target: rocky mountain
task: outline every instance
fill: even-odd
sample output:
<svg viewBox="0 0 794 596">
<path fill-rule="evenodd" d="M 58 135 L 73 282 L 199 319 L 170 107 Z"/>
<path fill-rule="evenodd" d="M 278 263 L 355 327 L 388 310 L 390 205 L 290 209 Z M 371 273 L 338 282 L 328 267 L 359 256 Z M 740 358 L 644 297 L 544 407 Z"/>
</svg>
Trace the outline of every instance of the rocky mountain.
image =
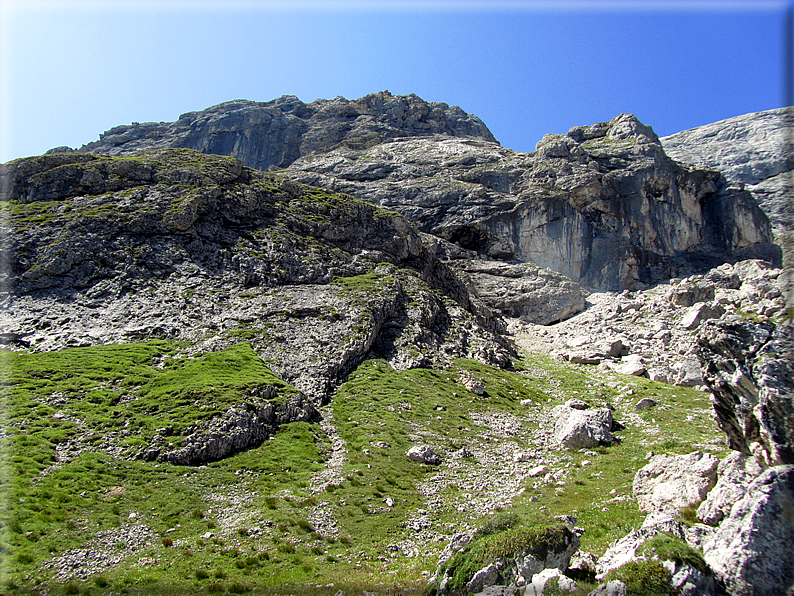
<svg viewBox="0 0 794 596">
<path fill-rule="evenodd" d="M 101 135 L 99 140 L 83 146 L 80 151 L 108 155 L 129 155 L 145 150 L 168 147 L 189 148 L 200 152 L 232 156 L 241 160 L 244 165 L 263 170 L 285 167 L 303 155 L 326 152 L 341 147 L 363 149 L 397 137 L 427 136 L 441 134 L 459 137 L 476 137 L 491 141 L 495 140 L 483 122 L 457 107 L 440 102 L 426 102 L 415 95 L 395 96 L 385 91 L 354 100 L 338 97 L 332 100 L 319 99 L 307 104 L 292 96 L 284 96 L 268 102 L 237 100 L 223 103 L 201 111 L 183 114 L 173 123 L 136 123 L 115 127 Z"/>
<path fill-rule="evenodd" d="M 428 232 L 488 258 L 534 264 L 554 270 L 585 286 L 613 290 L 643 287 L 676 276 L 686 276 L 726 262 L 758 257 L 778 264 L 780 255 L 766 217 L 749 193 L 728 183 L 716 170 L 685 166 L 670 159 L 652 129 L 626 113 L 608 122 L 572 128 L 566 135 L 546 135 L 533 154 L 523 154 L 501 147 L 479 119 L 447 104 L 427 103 L 415 96 L 395 96 L 383 91 L 351 102 L 342 98 L 305 104 L 290 96 L 265 103 L 234 101 L 183 116 L 175 123 L 150 123 L 114 128 L 80 150 L 118 156 L 161 146 L 189 147 L 203 152 L 230 155 L 255 168 L 289 167 L 299 181 L 363 199 L 399 212 Z"/>
<path fill-rule="evenodd" d="M 748 192 L 728 188 L 717 171 L 683 167 L 666 156 L 653 130 L 626 113 L 607 123 L 572 128 L 566 135 L 546 135 L 533 154 L 521 154 L 480 139 L 421 138 L 400 139 L 365 150 L 340 149 L 325 154 L 304 156 L 289 167 L 302 181 L 356 196 L 398 211 L 419 224 L 419 228 L 490 258 L 533 263 L 556 271 L 585 286 L 613 290 L 640 288 L 671 277 L 684 276 L 729 260 L 760 257 L 779 263 L 779 248 L 771 244 L 771 232 L 765 216 Z"/>
<path fill-rule="evenodd" d="M 97 151 L 60 151 L 3 164 L 0 174 L 0 285 L 4 415 L 0 438 L 0 586 L 8 594 L 292 593 L 297 594 L 623 594 L 756 595 L 789 593 L 794 585 L 792 446 L 794 280 L 752 195 L 718 170 L 672 161 L 651 129 L 630 115 L 544 138 L 532 154 L 520 154 L 498 146 L 479 120 L 447 105 L 377 93 L 360 100 L 232 102 L 164 124 L 143 124 L 102 136 Z M 240 158 L 212 154 L 212 137 Z M 175 146 L 191 137 L 197 148 Z M 242 163 L 257 153 L 257 168 Z"/>
<path fill-rule="evenodd" d="M 794 165 L 794 110 L 790 107 L 743 115 L 681 132 L 660 139 L 666 153 L 675 160 L 691 164 L 700 164 L 720 171 L 733 186 L 745 188 L 751 192 L 770 219 L 777 243 L 790 253 L 794 244 L 794 203 L 792 199 L 792 173 Z"/>
</svg>

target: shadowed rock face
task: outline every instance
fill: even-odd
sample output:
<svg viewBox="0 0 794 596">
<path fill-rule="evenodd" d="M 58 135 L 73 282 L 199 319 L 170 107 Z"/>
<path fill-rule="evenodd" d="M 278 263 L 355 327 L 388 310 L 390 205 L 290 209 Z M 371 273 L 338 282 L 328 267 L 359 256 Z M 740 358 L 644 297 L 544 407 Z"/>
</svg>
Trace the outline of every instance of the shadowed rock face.
<svg viewBox="0 0 794 596">
<path fill-rule="evenodd" d="M 392 138 L 424 136 L 442 134 L 459 137 L 477 137 L 496 142 L 494 138 L 482 121 L 457 107 L 440 102 L 427 102 L 414 95 L 394 96 L 385 90 L 353 101 L 338 97 L 332 100 L 317 100 L 306 105 L 295 96 L 284 96 L 268 102 L 237 100 L 223 103 L 201 111 L 183 114 L 176 122 L 147 123 L 118 126 L 101 135 L 99 140 L 83 146 L 79 151 L 113 155 L 129 155 L 142 150 L 169 147 L 179 147 L 238 158 L 244 165 L 263 170 L 285 167 L 303 155 L 326 152 L 339 147 L 367 148 Z"/>
<path fill-rule="evenodd" d="M 682 162 L 701 165 L 719 170 L 732 186 L 749 190 L 770 219 L 776 240 L 787 253 L 787 265 L 791 265 L 791 251 L 794 244 L 794 204 L 791 199 L 791 191 L 794 185 L 794 109 L 789 107 L 743 115 L 687 130 L 660 139 L 666 153 L 673 158 Z"/>
<path fill-rule="evenodd" d="M 345 192 L 398 211 L 419 224 L 421 229 L 491 258 L 534 263 L 561 273 L 580 284 L 601 289 L 623 290 L 686 274 L 738 258 L 757 256 L 779 263 L 779 249 L 771 243 L 770 224 L 749 193 L 727 186 L 717 171 L 682 166 L 666 156 L 653 130 L 629 114 L 622 114 L 609 122 L 571 129 L 566 135 L 546 135 L 531 154 L 516 153 L 486 140 L 442 137 L 398 139 L 365 150 L 339 149 L 323 155 L 307 155 L 289 166 L 303 182 Z"/>
<path fill-rule="evenodd" d="M 708 321 L 700 334 L 698 352 L 704 379 L 714 395 L 713 403 L 720 427 L 725 431 L 731 448 L 772 465 L 794 464 L 794 368 L 792 358 L 794 354 L 794 333 L 791 326 L 773 325 L 766 323 L 755 323 L 737 318 L 730 322 Z"/>
</svg>

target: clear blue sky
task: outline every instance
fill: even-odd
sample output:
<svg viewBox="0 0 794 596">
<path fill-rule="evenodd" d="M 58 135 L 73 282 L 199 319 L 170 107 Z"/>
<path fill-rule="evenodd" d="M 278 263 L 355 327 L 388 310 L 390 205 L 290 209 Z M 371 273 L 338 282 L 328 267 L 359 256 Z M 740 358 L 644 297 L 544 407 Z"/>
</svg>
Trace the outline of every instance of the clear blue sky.
<svg viewBox="0 0 794 596">
<path fill-rule="evenodd" d="M 622 112 L 633 112 L 661 136 L 728 117 L 784 106 L 784 27 L 789 1 L 679 1 L 411 0 L 217 0 L 0 0 L 0 161 L 38 154 L 58 145 L 81 146 L 113 126 L 138 121 L 174 121 L 180 114 L 237 98 L 264 101 L 289 93 L 306 102 L 340 95 L 351 99 L 386 89 L 395 94 L 415 93 L 427 101 L 443 101 L 480 116 L 503 146 L 530 152 L 545 132 L 564 133 L 569 127 L 607 120 Z"/>
</svg>

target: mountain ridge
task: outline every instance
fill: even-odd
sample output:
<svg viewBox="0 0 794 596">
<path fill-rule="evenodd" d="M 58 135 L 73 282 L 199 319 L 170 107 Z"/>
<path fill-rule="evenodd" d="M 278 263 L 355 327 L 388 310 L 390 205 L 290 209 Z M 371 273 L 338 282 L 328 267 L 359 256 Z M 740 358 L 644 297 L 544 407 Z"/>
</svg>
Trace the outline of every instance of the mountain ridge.
<svg viewBox="0 0 794 596">
<path fill-rule="evenodd" d="M 426 103 L 415 95 L 395 96 L 382 91 L 353 101 L 339 98 L 304 104 L 292 95 L 261 103 L 237 100 L 182 115 L 175 123 L 148 123 L 113 128 L 79 150 L 116 155 L 131 154 L 150 147 L 175 146 L 239 157 L 244 164 L 261 169 L 290 167 L 306 183 L 348 193 L 399 211 L 420 225 L 422 229 L 493 259 L 533 263 L 550 268 L 586 286 L 603 289 L 637 288 L 673 277 L 683 277 L 725 262 L 757 257 L 780 262 L 765 215 L 748 193 L 724 180 L 713 170 L 681 165 L 668 159 L 654 130 L 627 113 L 610 121 L 572 128 L 566 135 L 546 135 L 532 154 L 521 154 L 501 147 L 480 119 L 442 103 Z"/>
</svg>

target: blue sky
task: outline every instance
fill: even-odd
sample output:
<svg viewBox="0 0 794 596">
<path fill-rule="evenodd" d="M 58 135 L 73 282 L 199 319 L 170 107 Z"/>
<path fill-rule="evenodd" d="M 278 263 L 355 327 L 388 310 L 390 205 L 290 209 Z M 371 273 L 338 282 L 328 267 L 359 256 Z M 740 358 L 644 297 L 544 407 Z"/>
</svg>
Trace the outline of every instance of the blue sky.
<svg viewBox="0 0 794 596">
<path fill-rule="evenodd" d="M 784 105 L 784 24 L 790 2 L 769 0 L 739 1 L 504 0 L 485 2 L 465 0 L 150 0 L 0 0 L 0 161 L 38 154 L 58 145 L 81 146 L 113 126 L 138 121 L 174 121 L 180 114 L 237 98 L 265 101 L 289 93 L 306 102 L 340 95 L 351 99 L 386 89 L 395 94 L 414 93 L 427 100 L 457 105 L 483 119 L 503 146 L 529 152 L 545 132 L 563 133 L 573 126 L 607 120 L 622 112 L 633 112 L 661 136 L 725 118 Z"/>
</svg>

